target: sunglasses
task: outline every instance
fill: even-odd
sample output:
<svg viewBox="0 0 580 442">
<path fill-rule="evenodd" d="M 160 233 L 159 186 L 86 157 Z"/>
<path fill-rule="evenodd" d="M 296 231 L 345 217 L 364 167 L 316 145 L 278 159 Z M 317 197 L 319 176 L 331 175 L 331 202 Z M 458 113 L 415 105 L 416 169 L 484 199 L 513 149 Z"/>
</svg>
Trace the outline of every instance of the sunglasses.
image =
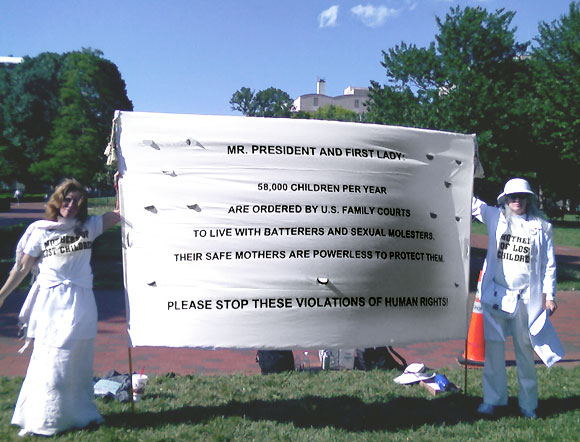
<svg viewBox="0 0 580 442">
<path fill-rule="evenodd" d="M 77 206 L 79 205 L 82 199 L 83 198 L 77 198 L 79 199 L 69 197 L 65 197 L 63 200 L 63 204 L 64 204 L 68 205 L 73 204 Z"/>
<path fill-rule="evenodd" d="M 524 193 L 517 193 L 513 194 L 507 195 L 507 199 L 511 201 L 520 200 L 520 201 L 529 199 L 528 198 L 528 195 Z"/>
</svg>

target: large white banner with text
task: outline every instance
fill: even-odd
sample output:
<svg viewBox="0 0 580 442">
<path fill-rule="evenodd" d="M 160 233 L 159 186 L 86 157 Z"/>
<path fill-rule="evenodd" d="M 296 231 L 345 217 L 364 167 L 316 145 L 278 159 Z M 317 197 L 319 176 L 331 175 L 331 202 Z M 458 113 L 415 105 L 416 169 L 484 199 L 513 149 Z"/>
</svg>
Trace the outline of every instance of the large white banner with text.
<svg viewBox="0 0 580 442">
<path fill-rule="evenodd" d="M 285 119 L 119 112 L 115 122 L 119 168 L 123 175 L 120 184 L 125 280 L 130 340 L 133 346 L 260 348 L 298 348 L 363 347 L 465 338 L 469 261 L 470 210 L 474 164 L 475 136 L 359 123 Z"/>
</svg>

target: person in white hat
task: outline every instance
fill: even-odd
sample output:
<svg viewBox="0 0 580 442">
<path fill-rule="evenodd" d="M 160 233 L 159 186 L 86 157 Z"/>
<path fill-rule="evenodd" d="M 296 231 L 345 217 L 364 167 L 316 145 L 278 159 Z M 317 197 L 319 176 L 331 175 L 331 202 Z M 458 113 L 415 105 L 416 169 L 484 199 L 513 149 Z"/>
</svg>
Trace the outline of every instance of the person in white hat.
<svg viewBox="0 0 580 442">
<path fill-rule="evenodd" d="M 492 416 L 497 411 L 497 407 L 507 405 L 508 397 L 505 357 L 505 338 L 511 335 L 513 339 L 518 375 L 519 389 L 518 400 L 521 413 L 528 418 L 535 418 L 538 404 L 538 391 L 533 349 L 528 327 L 542 313 L 544 305 L 551 315 L 558 308 L 555 300 L 556 274 L 552 227 L 543 217 L 537 206 L 537 198 L 526 179 L 514 178 L 505 183 L 504 191 L 497 197 L 498 207 L 493 207 L 474 197 L 472 204 L 472 215 L 487 226 L 489 238 L 487 255 L 483 268 L 481 288 L 481 300 L 483 307 L 485 346 L 485 362 L 483 372 L 483 402 L 478 409 L 479 414 Z"/>
</svg>

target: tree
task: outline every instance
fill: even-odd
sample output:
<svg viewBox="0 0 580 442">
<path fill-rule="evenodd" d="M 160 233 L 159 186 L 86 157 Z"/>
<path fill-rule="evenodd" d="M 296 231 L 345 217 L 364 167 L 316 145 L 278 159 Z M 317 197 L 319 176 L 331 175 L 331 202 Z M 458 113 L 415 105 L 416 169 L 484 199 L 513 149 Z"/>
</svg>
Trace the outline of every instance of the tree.
<svg viewBox="0 0 580 442">
<path fill-rule="evenodd" d="M 241 112 L 244 116 L 255 116 L 254 91 L 246 87 L 242 87 L 241 89 L 235 92 L 230 100 L 231 109 L 237 111 Z"/>
<path fill-rule="evenodd" d="M 387 84 L 382 86 L 376 82 L 371 83 L 370 99 L 367 108 L 367 119 L 373 122 L 477 134 L 480 153 L 488 178 L 480 190 L 485 198 L 495 196 L 501 184 L 512 175 L 534 177 L 529 171 L 534 170 L 532 161 L 536 156 L 530 147 L 534 145 L 530 130 L 528 113 L 531 93 L 530 70 L 525 54 L 528 43 L 516 43 L 515 28 L 510 27 L 515 13 L 501 9 L 491 13 L 479 7 L 451 8 L 444 20 L 436 18 L 439 31 L 434 41 L 426 49 L 403 43 L 383 53 L 382 66 L 386 68 Z"/>
<path fill-rule="evenodd" d="M 26 58 L 24 62 L 0 77 L 0 92 L 2 116 L 1 128 L 5 143 L 1 157 L 9 159 L 18 166 L 16 171 L 8 172 L 0 171 L 0 181 L 15 178 L 38 187 L 40 184 L 51 185 L 65 176 L 73 176 L 89 186 L 98 185 L 106 170 L 103 151 L 107 143 L 114 110 L 132 110 L 132 105 L 127 96 L 124 83 L 116 66 L 103 58 L 101 52 L 85 49 L 60 55 L 47 53 L 34 58 Z"/>
<path fill-rule="evenodd" d="M 246 87 L 242 87 L 241 89 L 235 92 L 230 100 L 232 110 L 238 111 L 247 116 L 272 117 L 290 117 L 293 104 L 292 98 L 285 92 L 279 89 L 271 87 L 267 89 L 258 91 L 257 93 Z"/>
<path fill-rule="evenodd" d="M 292 114 L 290 117 L 298 119 L 308 119 L 327 120 L 351 122 L 359 122 L 360 118 L 359 114 L 343 107 L 334 105 L 327 105 L 317 109 L 316 111 L 312 112 L 301 111 Z"/>
<path fill-rule="evenodd" d="M 289 94 L 277 88 L 270 87 L 270 88 L 260 91 L 255 94 L 254 100 L 256 104 L 257 116 L 268 117 L 290 117 L 291 111 L 292 111 L 293 101 Z"/>
<path fill-rule="evenodd" d="M 540 153 L 543 166 L 538 173 L 546 191 L 564 198 L 572 198 L 577 205 L 580 200 L 580 154 L 580 3 L 576 1 L 570 4 L 569 13 L 550 23 L 541 22 L 539 26 L 539 34 L 536 38 L 537 46 L 533 48 L 531 59 L 534 74 L 535 96 L 535 107 L 532 113 L 534 132 L 539 141 Z"/>
<path fill-rule="evenodd" d="M 39 185 L 36 179 L 28 173 L 28 166 L 44 157 L 44 148 L 49 139 L 53 121 L 57 114 L 59 105 L 58 97 L 59 72 L 64 56 L 52 53 L 44 53 L 34 58 L 26 57 L 22 64 L 5 66 L 0 69 L 0 140 L 4 139 L 4 158 L 0 172 L 0 180 L 9 182 L 17 179 L 32 187 Z"/>
</svg>

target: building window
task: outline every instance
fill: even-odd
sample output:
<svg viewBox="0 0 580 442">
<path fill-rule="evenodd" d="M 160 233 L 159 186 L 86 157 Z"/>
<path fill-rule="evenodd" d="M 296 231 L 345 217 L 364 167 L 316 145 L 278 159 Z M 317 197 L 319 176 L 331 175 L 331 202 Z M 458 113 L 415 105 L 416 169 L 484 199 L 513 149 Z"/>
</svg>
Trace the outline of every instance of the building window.
<svg viewBox="0 0 580 442">
<path fill-rule="evenodd" d="M 357 99 L 355 99 L 354 106 L 355 108 L 359 108 L 359 100 Z"/>
<path fill-rule="evenodd" d="M 313 100 L 313 104 L 314 106 L 318 106 L 319 101 L 318 98 L 319 97 L 314 97 Z"/>
</svg>

